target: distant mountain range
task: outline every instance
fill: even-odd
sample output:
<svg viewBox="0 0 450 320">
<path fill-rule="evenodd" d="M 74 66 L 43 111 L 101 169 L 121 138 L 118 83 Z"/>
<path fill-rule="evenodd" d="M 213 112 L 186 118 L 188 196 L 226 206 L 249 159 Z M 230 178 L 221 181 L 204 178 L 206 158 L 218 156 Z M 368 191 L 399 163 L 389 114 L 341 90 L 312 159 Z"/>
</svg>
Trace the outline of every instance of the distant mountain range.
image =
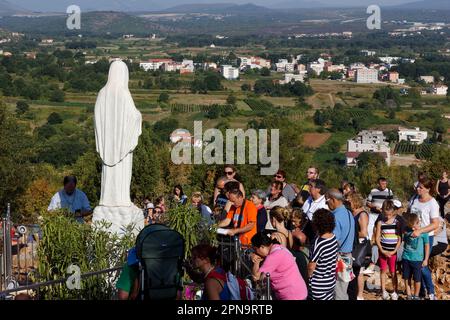
<svg viewBox="0 0 450 320">
<path fill-rule="evenodd" d="M 241 14 L 252 15 L 257 14 L 270 13 L 274 11 L 273 9 L 270 9 L 263 6 L 256 5 L 251 3 L 239 5 L 232 3 L 218 3 L 216 4 L 187 4 L 175 6 L 167 9 L 163 10 L 163 12 L 174 13 L 207 13 L 214 14 L 212 13 L 235 14 Z"/>
<path fill-rule="evenodd" d="M 65 15 L 44 16 L 32 18 L 13 16 L 5 16 L 0 19 L 0 28 L 25 33 L 36 33 L 48 35 L 76 35 L 80 33 L 84 35 L 103 35 L 107 34 L 116 35 L 131 34 L 147 36 L 153 33 L 167 32 L 171 30 L 178 31 L 176 28 L 168 28 L 136 16 L 121 12 L 94 12 L 86 12 L 82 17 L 81 27 L 80 31 L 76 30 L 70 31 L 66 28 L 66 19 Z"/>
<path fill-rule="evenodd" d="M 68 6 L 74 4 L 79 5 L 83 12 L 90 11 L 121 11 L 125 12 L 160 11 L 167 11 L 168 8 L 183 8 L 184 12 L 191 10 L 202 10 L 199 5 L 215 7 L 226 4 L 233 5 L 244 5 L 248 2 L 252 2 L 256 5 L 272 9 L 302 8 L 341 7 L 360 7 L 367 6 L 373 2 L 373 0 L 231 0 L 230 3 L 225 3 L 229 0 L 75 0 L 2 0 L 0 3 L 0 10 L 3 3 L 9 1 L 9 6 L 24 8 L 31 11 L 40 12 L 65 12 Z M 382 6 L 389 5 L 396 5 L 403 2 L 407 2 L 409 0 L 377 0 L 376 3 Z M 446 0 L 427 0 L 417 6 L 419 8 L 426 8 L 428 4 L 434 6 L 434 3 L 441 3 L 450 2 Z M 441 6 L 439 4 L 435 7 Z"/>
<path fill-rule="evenodd" d="M 440 10 L 450 10 L 450 0 L 425 0 L 421 1 L 418 1 L 404 4 L 395 6 L 391 8 L 411 9 L 411 10 L 415 9 L 419 9 Z"/>
<path fill-rule="evenodd" d="M 250 0 L 255 3 L 245 3 L 249 0 L 232 0 L 230 3 L 217 0 L 192 0 L 194 3 L 180 4 L 184 0 L 72 0 L 0 0 L 0 15 L 3 16 L 33 12 L 65 12 L 69 5 L 76 4 L 80 6 L 82 12 L 99 11 L 140 12 L 168 12 L 191 13 L 195 12 L 202 13 L 251 13 L 251 15 L 258 13 L 268 13 L 272 10 L 277 9 L 302 8 L 349 7 L 360 7 L 367 6 L 368 0 Z M 379 5 L 386 8 L 411 9 L 450 10 L 450 0 L 425 0 L 417 1 L 411 0 L 411 3 L 397 4 L 405 0 L 378 0 Z"/>
<path fill-rule="evenodd" d="M 298 0 L 280 0 L 280 2 L 278 3 L 273 3 L 273 2 L 266 5 L 267 7 L 272 8 L 278 8 L 282 9 L 291 8 L 315 8 L 328 7 L 332 6 L 328 4 L 328 5 L 318 1 Z"/>
<path fill-rule="evenodd" d="M 20 13 L 24 13 L 29 12 L 29 11 L 8 1 L 4 0 L 0 0 L 0 15 L 3 16 L 11 15 Z"/>
</svg>

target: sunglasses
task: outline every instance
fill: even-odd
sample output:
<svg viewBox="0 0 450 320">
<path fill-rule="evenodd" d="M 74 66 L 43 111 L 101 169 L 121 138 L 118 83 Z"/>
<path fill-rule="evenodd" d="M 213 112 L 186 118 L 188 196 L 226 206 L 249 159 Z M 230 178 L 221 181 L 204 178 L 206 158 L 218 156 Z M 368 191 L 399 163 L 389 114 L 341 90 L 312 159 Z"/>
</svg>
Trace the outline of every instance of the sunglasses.
<svg viewBox="0 0 450 320">
<path fill-rule="evenodd" d="M 307 174 L 315 174 L 315 172 L 309 171 L 307 171 Z"/>
<path fill-rule="evenodd" d="M 276 178 L 283 178 L 283 176 L 281 175 L 276 174 L 276 175 L 273 176 Z"/>
<path fill-rule="evenodd" d="M 231 171 L 225 171 L 225 174 L 227 175 L 231 175 L 235 172 Z"/>
</svg>

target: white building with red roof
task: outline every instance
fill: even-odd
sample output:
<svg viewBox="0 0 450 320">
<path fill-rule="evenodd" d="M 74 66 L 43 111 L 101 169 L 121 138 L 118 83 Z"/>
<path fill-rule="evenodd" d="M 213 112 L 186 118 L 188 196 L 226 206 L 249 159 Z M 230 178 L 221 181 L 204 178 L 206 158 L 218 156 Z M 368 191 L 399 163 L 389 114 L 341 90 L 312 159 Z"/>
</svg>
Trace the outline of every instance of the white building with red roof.
<svg viewBox="0 0 450 320">
<path fill-rule="evenodd" d="M 354 138 L 347 141 L 346 162 L 347 166 L 355 166 L 357 163 L 357 159 L 361 153 L 367 152 L 380 154 L 389 166 L 391 162 L 391 149 L 382 131 L 372 130 L 363 130 Z"/>
</svg>

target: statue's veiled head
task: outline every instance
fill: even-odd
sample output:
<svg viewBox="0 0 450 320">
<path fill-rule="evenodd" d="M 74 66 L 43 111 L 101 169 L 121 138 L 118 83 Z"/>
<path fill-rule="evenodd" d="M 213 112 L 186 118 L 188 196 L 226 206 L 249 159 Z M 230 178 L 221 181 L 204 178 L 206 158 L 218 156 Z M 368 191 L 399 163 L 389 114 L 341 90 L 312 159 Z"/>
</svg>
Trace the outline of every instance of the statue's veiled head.
<svg viewBox="0 0 450 320">
<path fill-rule="evenodd" d="M 114 85 L 121 86 L 127 88 L 128 88 L 129 74 L 128 68 L 126 64 L 122 61 L 114 61 L 110 66 L 108 80 L 107 85 Z"/>
</svg>

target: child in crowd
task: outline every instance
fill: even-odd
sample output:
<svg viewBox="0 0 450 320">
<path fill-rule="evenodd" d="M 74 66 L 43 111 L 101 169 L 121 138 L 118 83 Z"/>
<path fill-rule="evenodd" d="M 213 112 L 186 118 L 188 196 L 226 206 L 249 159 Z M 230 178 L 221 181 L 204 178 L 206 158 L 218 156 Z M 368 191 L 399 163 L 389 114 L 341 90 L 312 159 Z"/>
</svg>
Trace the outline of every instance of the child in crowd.
<svg viewBox="0 0 450 320">
<path fill-rule="evenodd" d="M 376 241 L 379 251 L 379 260 L 382 295 L 383 300 L 398 300 L 397 287 L 398 287 L 396 269 L 397 252 L 401 244 L 401 234 L 398 220 L 395 212 L 396 210 L 395 206 L 392 200 L 385 200 L 382 206 L 382 218 L 376 224 Z M 386 278 L 387 268 L 392 276 L 392 282 L 394 291 L 390 296 L 386 289 Z"/>
<path fill-rule="evenodd" d="M 422 266 L 427 266 L 430 250 L 429 237 L 427 233 L 423 233 L 418 237 L 413 237 L 412 234 L 415 229 L 420 229 L 420 221 L 418 215 L 409 213 L 405 216 L 407 228 L 406 232 L 404 234 L 404 249 L 402 259 L 403 278 L 405 282 L 406 291 L 408 300 L 420 300 L 419 295 L 421 285 L 422 271 Z M 411 292 L 411 276 L 414 281 L 414 293 Z"/>
<path fill-rule="evenodd" d="M 304 232 L 304 229 L 307 222 L 307 217 L 300 208 L 292 209 L 289 219 L 289 229 L 291 229 L 292 239 L 293 237 L 292 249 L 304 251 L 309 257 L 309 252 L 307 244 L 308 240 Z"/>
</svg>

